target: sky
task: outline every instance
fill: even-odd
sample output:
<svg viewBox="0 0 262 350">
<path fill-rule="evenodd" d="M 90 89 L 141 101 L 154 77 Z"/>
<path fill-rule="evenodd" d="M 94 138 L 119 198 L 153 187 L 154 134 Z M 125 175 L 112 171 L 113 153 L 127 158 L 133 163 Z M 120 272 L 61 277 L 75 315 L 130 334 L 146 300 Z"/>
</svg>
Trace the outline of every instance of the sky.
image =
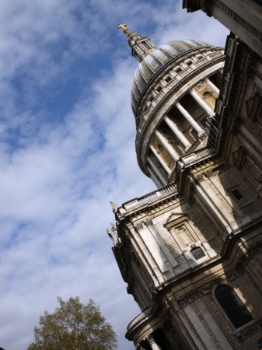
<svg viewBox="0 0 262 350">
<path fill-rule="evenodd" d="M 86 304 L 91 297 L 99 304 L 102 313 L 117 333 L 120 350 L 134 350 L 134 345 L 125 339 L 126 325 L 140 312 L 132 297 L 127 292 L 111 250 L 112 242 L 105 231 L 115 219 L 109 202 L 114 200 L 118 205 L 155 189 L 153 182 L 140 171 L 136 161 L 135 144 L 135 124 L 130 105 L 130 92 L 133 75 L 138 63 L 131 55 L 125 35 L 117 28 L 118 22 L 126 23 L 130 30 L 151 38 L 155 46 L 177 39 L 199 39 L 218 46 L 224 46 L 228 31 L 217 22 L 200 12 L 189 14 L 182 7 L 182 1 L 136 0 L 1 0 L 0 5 L 0 223 L 0 346 L 7 350 L 24 350 L 33 340 L 33 330 L 46 310 L 53 313 L 59 295 L 64 300 L 77 296 Z"/>
</svg>

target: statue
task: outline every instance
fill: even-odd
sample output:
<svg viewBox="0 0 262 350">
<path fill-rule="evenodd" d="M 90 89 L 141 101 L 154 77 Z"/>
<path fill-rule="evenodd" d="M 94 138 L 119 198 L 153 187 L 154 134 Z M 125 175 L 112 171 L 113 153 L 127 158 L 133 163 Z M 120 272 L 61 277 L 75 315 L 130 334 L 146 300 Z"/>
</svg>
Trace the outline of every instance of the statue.
<svg viewBox="0 0 262 350">
<path fill-rule="evenodd" d="M 116 203 L 111 201 L 110 204 L 111 204 L 113 208 L 113 212 L 116 213 L 118 208 Z"/>
<path fill-rule="evenodd" d="M 114 245 L 116 246 L 118 242 L 117 238 L 115 236 L 111 230 L 107 229 L 107 233 L 108 235 L 112 240 Z"/>
<path fill-rule="evenodd" d="M 126 24 L 124 24 L 120 23 L 119 25 L 118 23 L 118 29 L 121 29 L 119 28 L 123 29 L 123 32 L 127 35 L 131 34 L 131 33 L 127 27 Z"/>
<path fill-rule="evenodd" d="M 113 223 L 109 224 L 111 225 L 113 231 L 116 232 L 117 230 L 116 225 Z"/>
</svg>

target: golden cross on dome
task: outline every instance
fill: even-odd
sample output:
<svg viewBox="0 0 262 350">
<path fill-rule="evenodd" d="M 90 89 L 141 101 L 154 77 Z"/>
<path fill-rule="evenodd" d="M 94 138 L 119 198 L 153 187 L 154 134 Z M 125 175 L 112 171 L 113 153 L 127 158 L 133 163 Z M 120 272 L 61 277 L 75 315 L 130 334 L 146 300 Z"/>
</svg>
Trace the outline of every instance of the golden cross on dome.
<svg viewBox="0 0 262 350">
<path fill-rule="evenodd" d="M 124 24 L 120 23 L 119 25 L 118 23 L 118 29 L 122 28 L 124 33 L 127 35 L 131 34 L 131 33 L 127 27 L 126 24 Z"/>
</svg>

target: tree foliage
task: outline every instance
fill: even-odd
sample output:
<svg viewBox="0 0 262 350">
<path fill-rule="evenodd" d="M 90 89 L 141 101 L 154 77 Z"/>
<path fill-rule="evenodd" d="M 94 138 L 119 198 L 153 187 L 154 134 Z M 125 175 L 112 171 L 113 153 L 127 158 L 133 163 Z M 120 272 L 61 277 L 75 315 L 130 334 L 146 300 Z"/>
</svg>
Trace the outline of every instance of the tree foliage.
<svg viewBox="0 0 262 350">
<path fill-rule="evenodd" d="M 87 305 L 80 303 L 79 297 L 71 298 L 66 302 L 58 297 L 59 307 L 56 308 L 54 313 L 50 315 L 47 311 L 43 316 L 40 316 L 40 326 L 34 328 L 34 341 L 26 350 L 113 350 L 117 348 L 117 341 L 116 336 L 110 324 L 106 322 L 105 318 L 101 315 L 99 307 L 94 301 L 90 299 Z"/>
</svg>

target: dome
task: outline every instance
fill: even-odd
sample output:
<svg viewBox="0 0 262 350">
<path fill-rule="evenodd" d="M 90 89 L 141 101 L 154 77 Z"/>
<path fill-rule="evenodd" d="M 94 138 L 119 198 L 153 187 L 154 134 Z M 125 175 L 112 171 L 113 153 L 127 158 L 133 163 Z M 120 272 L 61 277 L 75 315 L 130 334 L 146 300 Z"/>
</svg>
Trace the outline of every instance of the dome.
<svg viewBox="0 0 262 350">
<path fill-rule="evenodd" d="M 131 99 L 132 109 L 135 117 L 141 100 L 152 80 L 170 64 L 174 62 L 177 59 L 186 54 L 204 47 L 213 47 L 205 42 L 194 40 L 178 40 L 176 41 L 171 41 L 163 45 L 156 47 L 149 52 L 139 64 L 134 76 L 132 86 L 131 95 Z"/>
</svg>

